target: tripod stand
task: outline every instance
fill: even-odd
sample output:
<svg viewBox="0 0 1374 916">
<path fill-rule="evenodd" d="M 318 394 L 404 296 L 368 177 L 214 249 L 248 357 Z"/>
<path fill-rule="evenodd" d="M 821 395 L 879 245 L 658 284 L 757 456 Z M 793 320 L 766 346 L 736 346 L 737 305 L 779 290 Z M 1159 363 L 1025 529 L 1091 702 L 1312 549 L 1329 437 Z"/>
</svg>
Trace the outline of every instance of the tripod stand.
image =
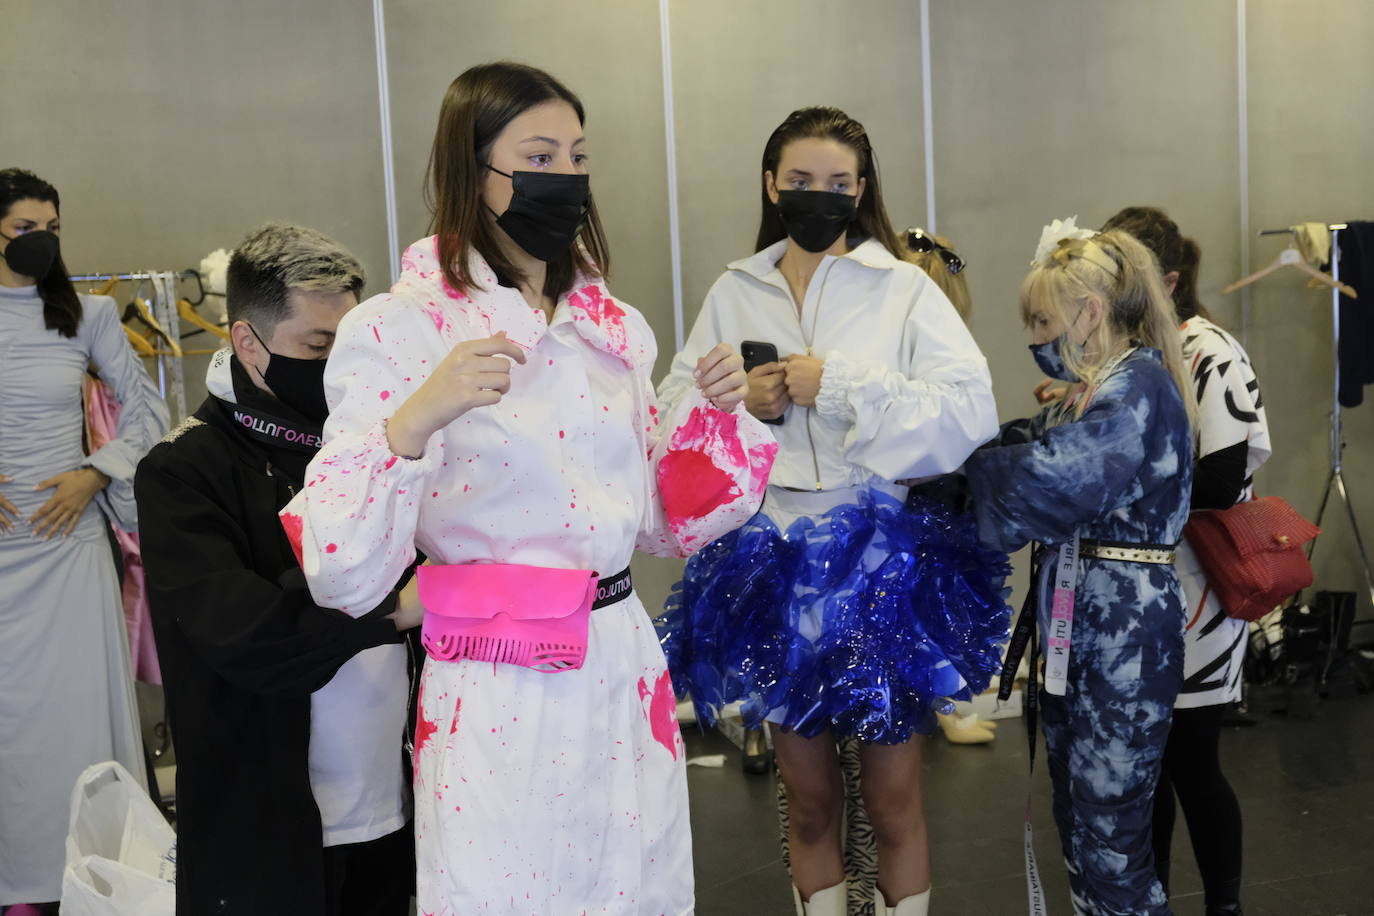
<svg viewBox="0 0 1374 916">
<path fill-rule="evenodd" d="M 1340 397 L 1340 291 L 1334 287 L 1331 292 L 1332 299 L 1333 351 L 1334 370 L 1333 377 L 1333 402 L 1330 431 L 1330 470 L 1315 523 L 1320 528 L 1334 486 L 1345 506 L 1358 552 L 1371 602 L 1374 605 L 1374 576 L 1355 512 L 1345 483 L 1342 460 L 1343 446 L 1342 421 Z M 1337 281 L 1340 277 L 1339 231 L 1349 228 L 1345 224 L 1334 224 L 1329 227 L 1332 235 L 1331 276 Z M 1312 557 L 1317 542 L 1315 538 L 1308 544 L 1308 560 Z"/>
</svg>

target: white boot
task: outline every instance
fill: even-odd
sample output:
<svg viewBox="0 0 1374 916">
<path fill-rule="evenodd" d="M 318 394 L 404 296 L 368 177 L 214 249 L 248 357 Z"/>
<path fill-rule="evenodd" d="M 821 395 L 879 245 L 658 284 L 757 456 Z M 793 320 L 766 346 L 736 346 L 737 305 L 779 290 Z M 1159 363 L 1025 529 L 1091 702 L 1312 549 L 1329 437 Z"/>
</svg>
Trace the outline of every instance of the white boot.
<svg viewBox="0 0 1374 916">
<path fill-rule="evenodd" d="M 798 890 L 793 887 L 794 899 L 798 903 L 800 916 L 847 916 L 847 882 L 842 882 L 837 885 L 819 890 L 812 894 L 809 900 L 803 902 Z"/>
<path fill-rule="evenodd" d="M 928 916 L 931 889 L 922 893 L 904 898 L 895 906 L 888 906 L 881 891 L 875 891 L 875 913 L 890 916 Z"/>
</svg>

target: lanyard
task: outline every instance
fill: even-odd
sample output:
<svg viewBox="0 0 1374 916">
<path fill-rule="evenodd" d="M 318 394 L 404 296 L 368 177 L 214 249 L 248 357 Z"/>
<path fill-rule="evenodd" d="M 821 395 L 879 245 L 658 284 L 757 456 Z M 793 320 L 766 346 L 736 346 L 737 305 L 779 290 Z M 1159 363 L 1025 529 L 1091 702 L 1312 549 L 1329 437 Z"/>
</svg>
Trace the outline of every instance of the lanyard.
<svg viewBox="0 0 1374 916">
<path fill-rule="evenodd" d="M 1045 659 L 1045 691 L 1051 695 L 1062 696 L 1066 693 L 1074 611 L 1075 595 L 1079 569 L 1079 540 L 1077 534 L 1060 546 L 1055 570 L 1051 614 L 1046 640 Z"/>
</svg>

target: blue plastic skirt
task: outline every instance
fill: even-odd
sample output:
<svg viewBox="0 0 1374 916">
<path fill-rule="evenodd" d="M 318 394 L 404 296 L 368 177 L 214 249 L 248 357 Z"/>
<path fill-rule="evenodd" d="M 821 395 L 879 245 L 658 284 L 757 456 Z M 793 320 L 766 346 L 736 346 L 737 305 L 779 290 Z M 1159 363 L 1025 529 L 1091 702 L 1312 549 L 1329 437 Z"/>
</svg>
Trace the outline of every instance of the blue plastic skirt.
<svg viewBox="0 0 1374 916">
<path fill-rule="evenodd" d="M 756 728 L 766 719 L 809 738 L 824 731 L 890 745 L 933 730 L 936 714 L 984 690 L 1000 666 L 1011 615 L 1005 581 L 1011 570 L 1007 558 L 978 541 L 974 519 L 933 500 L 908 506 L 878 490 L 861 490 L 857 502 L 839 506 L 816 518 L 802 517 L 783 532 L 763 513 L 691 557 L 657 624 L 678 695 L 691 693 L 701 722 L 711 725 L 725 705 L 742 699 L 745 724 Z"/>
</svg>

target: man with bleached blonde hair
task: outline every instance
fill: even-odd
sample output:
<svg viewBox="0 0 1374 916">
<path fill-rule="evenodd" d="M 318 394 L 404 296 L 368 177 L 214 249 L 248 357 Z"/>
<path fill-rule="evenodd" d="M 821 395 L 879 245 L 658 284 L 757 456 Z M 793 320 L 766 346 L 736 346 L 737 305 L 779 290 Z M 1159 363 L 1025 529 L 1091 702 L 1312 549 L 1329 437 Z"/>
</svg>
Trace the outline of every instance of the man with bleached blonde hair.
<svg viewBox="0 0 1374 916">
<path fill-rule="evenodd" d="M 302 485 L 307 466 L 321 445 L 326 416 L 325 367 L 339 321 L 357 302 L 366 278 L 361 264 L 338 243 L 312 229 L 272 222 L 248 235 L 233 254 L 226 275 L 231 344 L 213 357 L 206 379 L 209 396 L 199 409 L 151 452 L 137 471 L 136 492 L 143 522 L 143 555 L 177 761 L 178 914 L 406 916 L 414 874 L 404 742 L 409 686 L 408 656 L 401 631 L 418 624 L 421 612 L 412 586 L 393 590 L 377 608 L 359 618 L 315 604 L 276 513 Z"/>
</svg>

